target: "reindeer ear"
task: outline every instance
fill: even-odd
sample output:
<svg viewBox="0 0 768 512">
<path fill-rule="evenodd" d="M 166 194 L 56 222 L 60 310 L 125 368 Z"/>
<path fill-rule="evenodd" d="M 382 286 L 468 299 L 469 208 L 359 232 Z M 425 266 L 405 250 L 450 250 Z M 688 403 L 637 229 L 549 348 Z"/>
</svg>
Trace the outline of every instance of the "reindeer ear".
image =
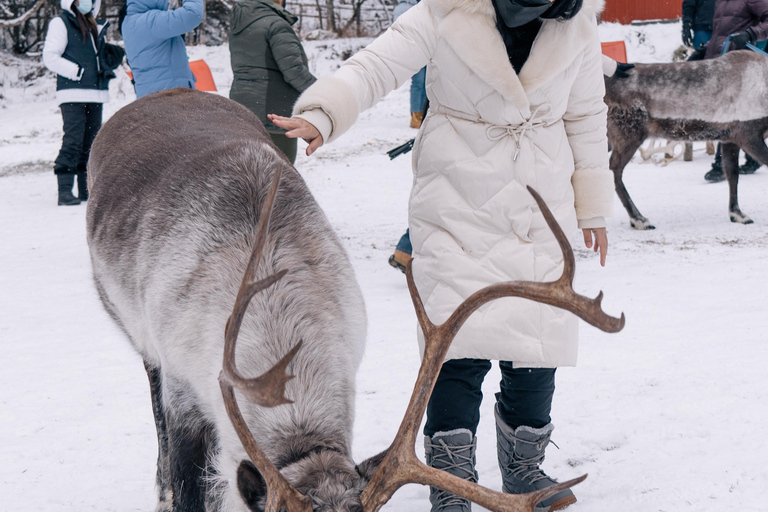
<svg viewBox="0 0 768 512">
<path fill-rule="evenodd" d="M 267 496 L 267 486 L 264 478 L 252 462 L 247 459 L 241 462 L 237 472 L 237 483 L 240 494 L 250 510 L 254 512 L 264 512 L 265 500 Z"/>
<path fill-rule="evenodd" d="M 388 450 L 386 450 L 364 461 L 355 467 L 356 469 L 362 480 L 363 480 L 367 483 L 372 477 L 376 470 L 379 466 L 388 452 Z"/>
</svg>

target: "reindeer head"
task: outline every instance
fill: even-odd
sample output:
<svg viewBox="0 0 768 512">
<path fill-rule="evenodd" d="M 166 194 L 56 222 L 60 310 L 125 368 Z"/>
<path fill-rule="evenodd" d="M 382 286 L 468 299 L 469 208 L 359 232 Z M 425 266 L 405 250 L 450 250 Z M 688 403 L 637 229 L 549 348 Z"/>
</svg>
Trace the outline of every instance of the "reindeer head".
<svg viewBox="0 0 768 512">
<path fill-rule="evenodd" d="M 280 180 L 280 168 L 275 170 L 272 185 L 261 212 L 255 246 L 225 332 L 224 364 L 219 379 L 227 412 L 250 459 L 242 462 L 238 470 L 238 490 L 252 511 L 263 512 L 378 512 L 400 486 L 411 483 L 433 486 L 465 498 L 495 512 L 533 512 L 537 503 L 584 480 L 586 475 L 533 493 L 517 495 L 499 493 L 421 463 L 415 455 L 416 436 L 431 393 L 451 342 L 461 327 L 474 311 L 489 301 L 504 297 L 520 297 L 566 309 L 606 332 L 619 332 L 626 319 L 610 317 L 601 310 L 602 291 L 594 300 L 578 295 L 572 288 L 575 266 L 573 252 L 567 239 L 543 200 L 531 187 L 527 188 L 538 204 L 564 255 L 564 274 L 556 281 L 547 283 L 516 281 L 496 284 L 478 291 L 461 304 L 444 324 L 434 325 L 429 319 L 413 280 L 412 259 L 407 270 L 408 286 L 425 340 L 425 352 L 411 399 L 395 440 L 388 450 L 356 466 L 348 455 L 340 451 L 322 448 L 279 469 L 265 455 L 252 437 L 242 416 L 234 394 L 235 388 L 250 401 L 269 408 L 292 402 L 285 397 L 285 385 L 294 376 L 286 374 L 286 369 L 301 347 L 301 341 L 264 375 L 251 379 L 242 378 L 235 365 L 235 346 L 241 323 L 250 298 L 283 278 L 287 269 L 257 282 L 254 277 L 266 239 L 270 215 Z"/>
<path fill-rule="evenodd" d="M 282 468 L 280 473 L 299 493 L 310 498 L 311 508 L 317 512 L 364 512 L 360 495 L 370 480 L 383 456 L 375 457 L 357 465 L 347 456 L 334 450 L 321 450 L 310 454 Z M 252 512 L 266 512 L 268 489 L 266 482 L 254 464 L 248 460 L 241 462 L 237 473 L 239 493 Z"/>
</svg>

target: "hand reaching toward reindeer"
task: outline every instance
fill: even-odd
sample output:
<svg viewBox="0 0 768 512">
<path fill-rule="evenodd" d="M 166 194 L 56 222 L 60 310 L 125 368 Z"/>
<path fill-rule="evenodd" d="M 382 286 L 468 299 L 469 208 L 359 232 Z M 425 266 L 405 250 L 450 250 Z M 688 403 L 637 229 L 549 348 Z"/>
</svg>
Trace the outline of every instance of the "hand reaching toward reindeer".
<svg viewBox="0 0 768 512">
<path fill-rule="evenodd" d="M 301 138 L 308 143 L 305 155 L 309 156 L 312 154 L 324 143 L 323 138 L 317 128 L 307 121 L 301 118 L 295 117 L 289 118 L 273 114 L 268 114 L 268 119 L 278 127 L 288 130 L 285 135 L 289 138 Z"/>
</svg>

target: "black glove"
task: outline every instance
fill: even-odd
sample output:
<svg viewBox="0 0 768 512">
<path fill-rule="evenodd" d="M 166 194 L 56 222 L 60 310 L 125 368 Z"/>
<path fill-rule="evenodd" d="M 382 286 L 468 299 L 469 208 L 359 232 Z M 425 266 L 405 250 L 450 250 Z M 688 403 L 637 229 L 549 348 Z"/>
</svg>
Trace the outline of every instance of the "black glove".
<svg viewBox="0 0 768 512">
<path fill-rule="evenodd" d="M 693 37 L 693 33 L 690 25 L 684 23 L 682 31 L 682 41 L 684 46 L 688 47 L 692 47 Z"/>
<path fill-rule="evenodd" d="M 745 49 L 747 43 L 754 43 L 755 41 L 754 33 L 749 28 L 743 32 L 736 33 L 731 35 L 730 38 L 731 45 L 728 49 L 729 51 L 736 50 L 740 50 Z"/>
<path fill-rule="evenodd" d="M 623 63 L 617 62 L 617 67 L 615 73 L 614 71 L 613 77 L 618 78 L 628 78 L 630 75 L 626 72 L 635 67 L 634 64 L 628 63 Z"/>
</svg>

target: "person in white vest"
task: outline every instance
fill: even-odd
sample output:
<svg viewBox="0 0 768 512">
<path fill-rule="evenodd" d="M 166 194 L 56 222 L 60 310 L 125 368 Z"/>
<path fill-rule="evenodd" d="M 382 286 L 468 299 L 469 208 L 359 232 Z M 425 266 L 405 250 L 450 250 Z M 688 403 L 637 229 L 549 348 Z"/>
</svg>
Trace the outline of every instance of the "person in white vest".
<svg viewBox="0 0 768 512">
<path fill-rule="evenodd" d="M 98 24 L 95 18 L 100 8 L 100 0 L 61 0 L 62 13 L 50 21 L 43 49 L 43 61 L 46 67 L 57 74 L 57 87 L 56 98 L 61 110 L 63 122 L 63 133 L 62 146 L 54 165 L 58 188 L 58 205 L 79 205 L 88 198 L 87 179 L 87 166 L 91 145 L 101 126 L 103 103 L 110 101 L 108 83 L 111 75 L 103 69 L 102 52 L 105 46 L 104 24 Z M 78 197 L 72 192 L 76 176 L 78 187 Z"/>
<path fill-rule="evenodd" d="M 273 123 L 289 130 L 286 135 L 306 139 L 308 156 L 324 143 L 332 143 L 352 126 L 359 115 L 426 65 L 429 111 L 413 148 L 414 183 L 410 200 L 409 224 L 414 258 L 413 277 L 432 322 L 443 323 L 461 302 L 485 286 L 508 280 L 551 281 L 560 276 L 563 264 L 561 250 L 526 187 L 537 189 L 566 233 L 581 228 L 585 245 L 599 253 L 602 266 L 608 250 L 605 218 L 613 212 L 613 178 L 608 162 L 603 72 L 596 20 L 603 0 L 423 0 L 400 17 L 385 33 L 350 59 L 331 76 L 320 79 L 301 95 L 294 107 L 294 117 L 269 116 Z M 485 306 L 467 321 L 452 345 L 429 403 L 424 434 L 427 463 L 466 479 L 475 480 L 475 437 L 481 399 L 481 383 L 493 360 L 498 360 L 503 375 L 495 409 L 499 460 L 505 493 L 524 493 L 554 484 L 540 466 L 553 429 L 550 416 L 556 367 L 576 365 L 578 326 L 576 316 L 557 308 L 519 299 L 503 299 Z M 470 503 L 443 491 L 431 489 L 432 512 L 467 512 Z M 559 510 L 577 501 L 571 491 L 564 491 L 538 504 L 537 511 Z"/>
</svg>

